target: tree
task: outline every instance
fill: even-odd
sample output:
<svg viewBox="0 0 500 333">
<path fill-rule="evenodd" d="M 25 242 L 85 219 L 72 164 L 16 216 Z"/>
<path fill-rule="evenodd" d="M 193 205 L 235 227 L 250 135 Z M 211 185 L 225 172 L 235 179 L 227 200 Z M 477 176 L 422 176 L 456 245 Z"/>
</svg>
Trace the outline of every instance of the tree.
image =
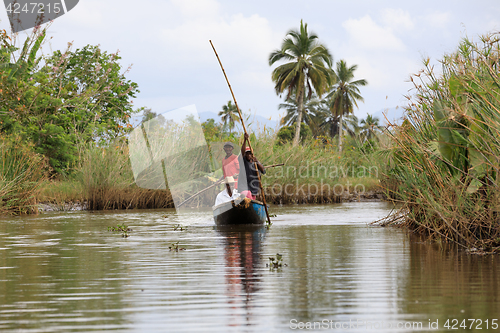
<svg viewBox="0 0 500 333">
<path fill-rule="evenodd" d="M 310 35 L 307 30 L 307 25 L 301 21 L 300 30 L 290 30 L 287 34 L 279 50 L 272 52 L 269 57 L 269 65 L 271 66 L 277 62 L 283 60 L 288 62 L 275 68 L 272 73 L 272 79 L 275 83 L 275 92 L 280 95 L 287 90 L 287 99 L 295 93 L 297 105 L 297 116 L 295 132 L 293 144 L 296 146 L 299 142 L 299 136 L 303 113 L 304 97 L 307 93 L 309 100 L 315 91 L 320 98 L 330 81 L 332 57 L 326 47 L 317 41 L 318 36 L 312 33 Z"/>
<path fill-rule="evenodd" d="M 323 113 L 321 107 L 321 102 L 314 93 L 311 98 L 306 100 L 303 107 L 302 122 L 308 125 L 311 129 L 314 135 L 317 135 L 320 130 L 319 126 L 324 121 Z M 283 103 L 279 103 L 278 109 L 285 109 L 286 113 L 285 117 L 281 119 L 281 125 L 286 125 L 288 126 L 295 125 L 298 117 L 298 109 L 297 100 L 294 94 Z"/>
<path fill-rule="evenodd" d="M 66 109 L 71 116 L 74 129 L 88 141 L 106 138 L 113 138 L 123 133 L 121 129 L 128 122 L 131 115 L 136 112 L 130 100 L 139 92 L 137 84 L 125 78 L 124 73 L 128 72 L 129 68 L 122 73 L 122 68 L 118 61 L 122 58 L 116 53 L 110 54 L 96 46 L 88 45 L 73 52 L 68 51 L 63 54 L 57 50 L 47 61 L 47 65 L 42 69 L 49 73 L 53 71 L 59 84 L 52 92 L 64 100 L 60 110 Z"/>
<path fill-rule="evenodd" d="M 326 99 L 322 99 L 320 105 L 316 111 L 315 115 L 315 119 L 319 124 L 319 130 L 322 135 L 330 136 L 332 138 L 339 134 L 339 117 L 332 114 L 330 110 L 328 100 Z M 359 119 L 353 114 L 343 117 L 342 126 L 343 131 L 347 132 L 348 135 L 354 138 L 359 135 Z"/>
<path fill-rule="evenodd" d="M 155 112 L 154 112 L 150 109 L 145 109 L 142 116 L 141 123 L 144 123 L 157 117 L 159 115 Z"/>
<path fill-rule="evenodd" d="M 278 145 L 279 144 L 284 144 L 293 140 L 295 135 L 295 132 L 293 126 L 282 126 L 279 130 L 277 134 Z M 300 140 L 303 141 L 311 137 L 312 133 L 312 132 L 308 125 L 304 123 L 301 127 L 300 132 Z"/>
<path fill-rule="evenodd" d="M 231 135 L 232 128 L 233 130 L 236 122 L 239 122 L 239 114 L 236 105 L 232 104 L 232 101 L 228 101 L 228 103 L 227 104 L 222 106 L 222 111 L 218 112 L 218 116 L 221 116 L 224 126 L 228 126 L 229 128 L 229 135 Z"/>
<path fill-rule="evenodd" d="M 368 82 L 363 79 L 354 81 L 354 72 L 357 68 L 357 64 L 350 67 L 349 68 L 344 60 L 340 60 L 336 65 L 336 69 L 334 73 L 335 77 L 335 83 L 331 88 L 326 98 L 328 99 L 328 104 L 333 117 L 338 117 L 340 126 L 338 128 L 343 128 L 342 120 L 344 115 L 347 115 L 353 112 L 354 106 L 358 107 L 357 101 L 364 101 L 363 97 L 360 95 L 358 86 L 365 86 Z M 339 152 L 342 152 L 342 139 L 343 131 L 339 131 L 339 138 L 338 140 Z"/>
<path fill-rule="evenodd" d="M 377 139 L 376 132 L 377 131 L 381 129 L 381 127 L 379 124 L 379 119 L 376 117 L 371 116 L 373 115 L 368 114 L 366 118 L 361 120 L 360 122 L 362 126 L 362 130 L 361 135 L 364 141 L 365 140 L 370 140 L 373 138 Z"/>
<path fill-rule="evenodd" d="M 98 47 L 89 45 L 72 53 L 69 49 L 63 53 L 56 51 L 51 56 L 44 58 L 36 56 L 45 39 L 46 30 L 34 29 L 32 35 L 27 38 L 18 56 L 14 41 L 4 34 L 0 36 L 2 46 L 0 56 L 0 132 L 10 135 L 17 134 L 25 141 L 34 143 L 34 150 L 48 157 L 50 165 L 57 173 L 66 172 L 78 156 L 77 145 L 94 141 L 107 141 L 125 133 L 132 129 L 129 120 L 134 111 L 130 100 L 138 91 L 137 84 L 126 79 L 118 61 L 120 57 L 116 54 L 109 54 Z"/>
<path fill-rule="evenodd" d="M 215 120 L 211 117 L 201 124 L 204 134 L 205 138 L 208 143 L 213 141 L 217 141 L 218 137 L 219 139 L 221 135 L 221 128 L 220 123 L 215 123 Z"/>
</svg>

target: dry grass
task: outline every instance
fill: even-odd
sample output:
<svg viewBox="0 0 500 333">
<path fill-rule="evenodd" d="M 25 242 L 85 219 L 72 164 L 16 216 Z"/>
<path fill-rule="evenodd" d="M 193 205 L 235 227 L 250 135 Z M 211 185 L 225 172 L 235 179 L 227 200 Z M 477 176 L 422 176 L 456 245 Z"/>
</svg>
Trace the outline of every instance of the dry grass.
<svg viewBox="0 0 500 333">
<path fill-rule="evenodd" d="M 33 152 L 32 147 L 26 144 L 21 144 L 19 138 L 7 138 L 0 135 L 0 215 L 8 214 L 13 215 L 21 214 L 38 213 L 36 197 L 40 190 L 41 185 L 47 180 L 49 167 L 47 159 L 40 155 Z"/>
</svg>

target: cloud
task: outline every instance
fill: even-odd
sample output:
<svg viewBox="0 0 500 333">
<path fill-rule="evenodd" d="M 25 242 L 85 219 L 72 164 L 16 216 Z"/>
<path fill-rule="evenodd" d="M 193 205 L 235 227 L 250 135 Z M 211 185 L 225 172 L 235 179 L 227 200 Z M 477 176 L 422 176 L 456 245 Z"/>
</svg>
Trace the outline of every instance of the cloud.
<svg viewBox="0 0 500 333">
<path fill-rule="evenodd" d="M 366 15 L 359 19 L 350 19 L 342 23 L 342 25 L 347 31 L 349 35 L 351 44 L 355 44 L 358 48 L 368 50 L 380 50 L 385 52 L 392 51 L 405 51 L 405 45 L 400 39 L 395 36 L 390 27 L 381 26 L 374 22 L 369 15 Z"/>
<path fill-rule="evenodd" d="M 169 61 L 181 61 L 195 66 L 203 64 L 216 64 L 215 55 L 208 41 L 211 40 L 225 66 L 233 67 L 238 66 L 237 71 L 241 71 L 257 65 L 262 68 L 263 64 L 267 66 L 267 60 L 270 53 L 279 43 L 280 38 L 275 35 L 270 27 L 267 19 L 255 14 L 248 16 L 241 14 L 236 14 L 226 18 L 220 15 L 193 20 L 187 19 L 177 26 L 161 29 L 159 40 L 164 49 L 169 55 Z"/>
<path fill-rule="evenodd" d="M 397 31 L 400 29 L 411 30 L 415 27 L 414 21 L 411 17 L 408 11 L 401 9 L 396 9 L 388 8 L 381 11 L 381 17 L 383 22 L 386 26 L 391 28 Z"/>
<path fill-rule="evenodd" d="M 484 25 L 485 26 L 484 30 L 487 32 L 492 31 L 500 31 L 500 21 L 496 19 L 495 19 L 487 21 Z"/>
<path fill-rule="evenodd" d="M 423 17 L 423 21 L 428 25 L 431 27 L 435 28 L 444 29 L 448 27 L 450 23 L 452 14 L 448 12 L 437 12 L 437 11 L 426 15 Z"/>
<path fill-rule="evenodd" d="M 212 17 L 217 16 L 220 8 L 220 4 L 214 0 L 171 0 L 171 3 L 178 9 L 179 9 L 184 17 L 196 18 L 197 19 L 205 17 Z"/>
<path fill-rule="evenodd" d="M 355 75 L 356 79 L 366 79 L 370 88 L 382 91 L 399 87 L 409 78 L 409 74 L 417 71 L 421 66 L 419 62 L 403 56 L 382 57 L 378 56 L 372 56 L 365 54 L 360 54 L 356 55 L 353 53 L 348 58 L 348 65 L 351 66 L 355 64 L 358 65 Z"/>
<path fill-rule="evenodd" d="M 369 14 L 357 19 L 349 19 L 342 24 L 348 35 L 348 41 L 342 47 L 342 54 L 341 58 L 346 59 L 349 65 L 357 64 L 358 68 L 355 75 L 358 80 L 362 78 L 367 80 L 371 91 L 376 91 L 380 94 L 386 94 L 390 91 L 401 90 L 410 73 L 416 71 L 420 66 L 418 60 L 410 54 L 411 48 L 406 46 L 402 40 L 395 35 L 403 30 L 414 30 L 415 24 L 409 13 L 400 9 L 383 9 L 377 17 L 380 23 L 375 22 Z"/>
</svg>

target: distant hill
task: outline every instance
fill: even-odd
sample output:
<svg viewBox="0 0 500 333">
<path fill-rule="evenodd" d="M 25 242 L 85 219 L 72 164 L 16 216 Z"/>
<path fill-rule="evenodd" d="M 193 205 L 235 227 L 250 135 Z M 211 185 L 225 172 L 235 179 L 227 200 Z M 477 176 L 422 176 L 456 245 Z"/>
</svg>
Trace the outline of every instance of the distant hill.
<svg viewBox="0 0 500 333">
<path fill-rule="evenodd" d="M 387 125 L 387 120 L 388 120 L 392 123 L 394 123 L 401 124 L 403 119 L 404 113 L 404 109 L 401 107 L 393 107 L 395 108 L 383 109 L 382 109 L 372 114 L 373 117 L 377 117 L 379 119 L 379 123 L 383 126 Z"/>
<path fill-rule="evenodd" d="M 264 126 L 268 129 L 277 129 L 278 121 L 270 120 L 262 116 L 258 115 L 251 115 L 248 121 L 245 120 L 245 125 L 247 126 L 247 130 L 253 132 L 255 131 L 258 132 L 264 128 Z M 216 122 L 220 122 L 221 120 L 217 113 L 207 111 L 199 113 L 200 121 L 203 122 L 211 118 L 215 120 Z M 242 130 L 241 126 L 237 126 L 237 130 Z"/>
<path fill-rule="evenodd" d="M 273 120 L 270 120 L 262 116 L 258 115 L 251 115 L 248 121 L 244 120 L 248 130 L 252 132 L 258 132 L 264 129 L 264 125 L 268 129 L 276 130 L 278 122 Z M 216 122 L 220 122 L 221 120 L 217 113 L 207 111 L 203 112 L 199 112 L 200 122 L 204 122 L 212 117 Z M 129 122 L 135 127 L 139 125 L 142 119 L 142 114 L 138 115 L 134 115 Z M 237 130 L 240 131 L 242 130 L 241 126 L 237 126 Z"/>
</svg>

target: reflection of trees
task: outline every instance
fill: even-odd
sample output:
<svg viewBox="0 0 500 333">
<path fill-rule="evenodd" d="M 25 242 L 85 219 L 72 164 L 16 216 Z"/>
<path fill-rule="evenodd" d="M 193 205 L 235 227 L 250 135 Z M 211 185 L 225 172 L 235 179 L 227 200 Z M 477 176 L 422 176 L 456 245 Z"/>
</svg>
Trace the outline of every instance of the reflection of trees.
<svg viewBox="0 0 500 333">
<path fill-rule="evenodd" d="M 104 242 L 99 236 L 85 233 L 83 239 L 78 239 L 82 232 L 82 224 L 71 220 L 62 222 L 49 219 L 28 219 L 16 223 L 0 223 L 0 234 L 5 235 L 0 238 L 0 246 L 3 250 L 0 259 L 0 267 L 11 267 L 7 269 L 0 269 L 0 305 L 2 310 L 7 312 L 2 314 L 3 328 L 22 330 L 41 329 L 46 330 L 52 325 L 54 329 L 60 325 L 77 325 L 81 327 L 88 325 L 105 325 L 120 326 L 125 323 L 121 311 L 102 316 L 103 309 L 122 309 L 122 280 L 117 277 L 123 270 L 119 263 L 125 261 L 123 252 L 115 251 L 103 251 L 98 244 Z M 82 320 L 87 317 L 91 320 L 86 323 Z M 53 318 L 48 323 L 47 318 Z"/>
<path fill-rule="evenodd" d="M 263 226 L 255 227 L 250 226 L 228 227 L 224 227 L 218 226 L 217 230 L 224 238 L 224 254 L 226 266 L 226 294 L 228 298 L 228 304 L 231 304 L 232 314 L 231 318 L 235 320 L 228 325 L 232 326 L 245 325 L 254 321 L 252 310 L 252 302 L 254 294 L 259 290 L 259 286 L 261 276 L 259 270 L 261 263 L 261 244 L 265 230 Z M 245 309 L 245 317 L 241 323 L 237 317 L 239 308 Z M 238 304 L 243 301 L 243 304 Z"/>
<path fill-rule="evenodd" d="M 447 318 L 465 319 L 470 318 L 478 318 L 483 320 L 497 318 L 500 311 L 500 304 L 498 300 L 500 296 L 500 282 L 499 278 L 500 266 L 500 257 L 489 255 L 484 256 L 465 254 L 463 250 L 447 245 L 439 246 L 435 244 L 424 243 L 419 239 L 413 239 L 410 243 L 410 274 L 404 284 L 404 295 L 400 306 L 406 313 L 424 313 L 439 320 L 441 328 Z M 484 323 L 483 329 L 487 328 Z"/>
</svg>

